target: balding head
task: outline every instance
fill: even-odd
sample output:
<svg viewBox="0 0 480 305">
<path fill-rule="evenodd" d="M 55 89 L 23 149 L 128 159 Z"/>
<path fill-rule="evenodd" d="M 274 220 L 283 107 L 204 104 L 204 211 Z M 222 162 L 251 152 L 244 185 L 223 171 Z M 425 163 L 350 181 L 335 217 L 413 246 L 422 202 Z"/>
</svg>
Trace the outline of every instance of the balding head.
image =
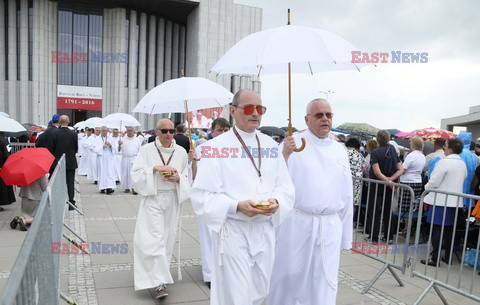
<svg viewBox="0 0 480 305">
<path fill-rule="evenodd" d="M 157 137 L 161 143 L 164 147 L 171 147 L 175 131 L 173 122 L 169 119 L 167 118 L 163 118 L 158 121 L 157 124 L 155 131 Z"/>
<path fill-rule="evenodd" d="M 327 138 L 332 126 L 332 120 L 333 114 L 329 103 L 324 99 L 318 98 L 313 100 L 307 105 L 306 109 L 306 113 L 305 120 L 309 130 L 318 137 L 324 139 L 322 138 Z"/>
<path fill-rule="evenodd" d="M 235 118 L 235 126 L 243 131 L 250 133 L 254 132 L 256 128 L 260 126 L 262 116 L 267 108 L 262 107 L 262 101 L 260 95 L 256 92 L 252 90 L 246 89 L 242 89 L 235 94 L 230 108 L 230 112 L 231 116 Z M 249 106 L 249 111 L 244 107 Z"/>
<path fill-rule="evenodd" d="M 59 125 L 63 127 L 68 126 L 69 122 L 70 124 L 69 117 L 66 115 L 61 115 L 59 119 Z"/>
</svg>

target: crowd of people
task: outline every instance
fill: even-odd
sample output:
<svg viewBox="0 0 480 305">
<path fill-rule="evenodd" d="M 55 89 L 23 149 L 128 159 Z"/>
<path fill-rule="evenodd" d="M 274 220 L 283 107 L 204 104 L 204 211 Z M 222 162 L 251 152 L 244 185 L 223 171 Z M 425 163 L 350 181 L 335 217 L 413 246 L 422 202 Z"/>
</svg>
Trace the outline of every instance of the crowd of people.
<svg viewBox="0 0 480 305">
<path fill-rule="evenodd" d="M 134 127 L 126 125 L 126 133 L 104 126 L 84 129 L 77 133 L 68 128 L 70 122 L 68 116 L 53 115 L 50 127 L 36 138 L 36 147 L 47 147 L 55 157 L 50 175 L 61 156 L 65 154 L 69 209 L 75 209 L 74 182 L 78 159 L 78 173 L 97 185 L 100 192 L 108 196 L 118 189 L 141 197 L 134 235 L 134 290 L 155 289 L 155 298 L 168 297 L 167 285 L 174 283 L 170 268 L 182 205 L 191 202 L 197 217 L 201 247 L 203 279 L 211 289 L 211 304 L 304 304 L 335 304 L 338 287 L 338 274 L 341 249 L 351 249 L 355 216 L 363 202 L 362 193 L 363 183 L 351 177 L 363 177 L 390 182 L 399 182 L 412 188 L 416 198 L 426 189 L 479 194 L 480 171 L 477 167 L 478 157 L 469 150 L 471 134 L 448 140 L 436 139 L 435 152 L 426 156 L 422 152 L 424 141 L 418 137 L 410 140 L 409 154 L 401 154 L 388 132 L 381 129 L 375 138 L 365 142 L 353 136 L 341 141 L 330 132 L 334 114 L 328 100 L 314 99 L 306 105 L 305 120 L 307 127 L 306 131 L 285 138 L 281 144 L 257 130 L 266 111 L 260 96 L 254 91 L 243 89 L 235 94 L 229 111 L 235 122 L 233 126 L 223 118 L 215 118 L 211 123 L 210 133 L 199 130 L 195 137 L 185 132 L 185 124 L 176 125 L 166 117 L 158 121 L 153 135 L 136 133 Z M 391 242 L 394 232 L 390 228 L 392 188 L 374 185 L 370 192 L 366 221 L 367 243 Z M 464 208 L 464 202 L 453 204 L 452 198 L 425 197 L 428 222 L 433 224 L 432 242 L 434 250 L 431 259 L 421 263 L 435 266 L 440 258 L 440 228 L 445 227 L 444 239 L 452 239 L 452 218 L 457 208 Z M 23 215 L 15 217 L 11 223 L 13 229 L 19 226 L 23 231 L 31 221 L 47 181 L 47 175 L 20 190 Z M 399 199 L 399 211 L 410 211 L 412 201 L 407 191 Z M 4 140 L 0 137 L 0 168 L 7 158 Z M 0 179 L 0 190 L 3 201 L 11 191 Z M 295 153 L 303 138 L 307 140 L 305 149 Z M 447 250 L 442 260 L 450 261 Z M 402 229 L 409 225 L 404 220 Z"/>
</svg>

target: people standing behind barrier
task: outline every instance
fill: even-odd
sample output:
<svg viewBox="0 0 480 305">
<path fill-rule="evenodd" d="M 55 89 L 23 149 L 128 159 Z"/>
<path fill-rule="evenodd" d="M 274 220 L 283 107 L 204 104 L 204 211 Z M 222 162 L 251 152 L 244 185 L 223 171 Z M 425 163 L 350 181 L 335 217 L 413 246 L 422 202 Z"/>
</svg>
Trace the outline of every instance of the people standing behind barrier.
<svg viewBox="0 0 480 305">
<path fill-rule="evenodd" d="M 352 177 L 362 178 L 366 173 L 366 162 L 364 158 L 359 151 L 360 145 L 359 139 L 355 137 L 351 137 L 346 141 L 345 145 L 347 148 L 347 152 L 349 160 Z M 357 207 L 360 205 L 362 192 L 362 181 L 358 180 L 353 180 L 353 198 L 354 210 L 353 215 L 356 215 Z"/>
<path fill-rule="evenodd" d="M 135 290 L 155 288 L 155 298 L 163 298 L 168 295 L 166 284 L 173 284 L 173 279 L 170 272 L 170 266 L 181 207 L 182 203 L 188 200 L 190 185 L 188 178 L 188 159 L 187 154 L 183 148 L 175 143 L 173 136 L 175 132 L 173 122 L 168 119 L 160 119 L 156 126 L 157 140 L 141 147 L 131 171 L 132 180 L 136 191 L 142 196 L 138 213 L 134 236 L 134 278 Z"/>
<path fill-rule="evenodd" d="M 118 149 L 122 157 L 121 162 L 121 177 L 120 175 L 121 186 L 124 190 L 124 193 L 128 193 L 131 189 L 132 194 L 136 195 L 137 193 L 134 189 L 134 187 L 130 172 L 133 165 L 136 157 L 141 146 L 142 146 L 140 142 L 135 138 L 134 129 L 131 125 L 126 127 L 127 134 L 122 139 L 118 141 Z"/>
<path fill-rule="evenodd" d="M 78 138 L 75 132 L 69 129 L 68 126 L 70 122 L 68 115 L 61 115 L 59 121 L 59 127 L 52 137 L 52 145 L 53 155 L 55 156 L 55 160 L 52 165 L 52 168 L 55 168 L 62 155 L 65 154 L 66 181 L 69 201 L 74 205 L 76 203 L 74 199 L 75 191 L 74 183 L 75 181 L 75 171 L 77 167 L 77 161 L 76 156 L 78 149 Z M 69 206 L 69 210 L 73 210 L 73 207 Z"/>
<path fill-rule="evenodd" d="M 382 241 L 389 241 L 393 239 L 393 228 L 390 227 L 391 221 L 391 211 L 392 189 L 390 186 L 372 184 L 370 190 L 367 214 L 366 232 L 370 236 L 366 239 L 377 244 L 381 229 L 383 233 Z M 403 171 L 403 167 L 393 146 L 389 144 L 390 136 L 389 132 L 385 130 L 379 130 L 377 133 L 377 139 L 379 147 L 372 151 L 370 163 L 371 167 L 369 171 L 369 178 L 389 182 L 395 182 L 400 176 Z"/>
<path fill-rule="evenodd" d="M 433 248 L 432 257 L 428 260 L 421 260 L 421 264 L 427 264 L 431 266 L 436 266 L 439 262 L 441 249 L 445 247 L 445 254 L 442 260 L 448 264 L 450 257 L 450 249 L 453 232 L 456 213 L 462 212 L 456 208 L 463 208 L 463 201 L 456 196 L 432 192 L 426 195 L 424 201 L 429 204 L 427 215 L 427 222 L 432 224 L 431 244 Z M 461 140 L 457 138 L 448 139 L 445 149 L 445 153 L 446 157 L 438 161 L 434 168 L 429 181 L 425 186 L 426 190 L 462 193 L 464 182 L 467 176 L 467 167 L 459 155 L 462 152 L 463 144 Z M 443 240 L 440 239 L 443 234 Z"/>
<path fill-rule="evenodd" d="M 425 176 L 428 176 L 428 172 L 429 166 L 430 161 L 435 158 L 438 157 L 442 158 L 445 157 L 444 148 L 444 147 L 446 140 L 444 139 L 436 139 L 434 142 L 434 152 L 427 155 L 424 168 Z"/>
<path fill-rule="evenodd" d="M 16 216 L 10 223 L 10 227 L 15 230 L 18 224 L 21 231 L 27 231 L 27 225 L 30 225 L 33 221 L 44 191 L 46 190 L 48 183 L 48 179 L 46 174 L 38 179 L 27 185 L 22 185 L 19 193 L 19 197 L 22 198 L 21 203 L 21 209 L 22 215 L 20 216 Z"/>
<path fill-rule="evenodd" d="M 467 176 L 464 182 L 463 189 L 463 193 L 468 194 L 473 194 L 473 191 L 471 189 L 471 184 L 475 173 L 476 165 L 476 155 L 470 151 L 470 144 L 472 137 L 472 132 L 462 132 L 456 137 L 461 140 L 463 144 L 463 150 L 459 155 L 465 163 L 467 170 Z M 472 205 L 472 210 L 475 203 L 473 200 L 467 198 L 463 198 L 465 209 L 468 209 L 469 206 Z"/>
<path fill-rule="evenodd" d="M 60 117 L 57 113 L 52 116 L 52 121 L 51 119 L 52 125 L 43 133 L 43 137 L 44 145 L 46 145 L 41 147 L 46 147 L 52 154 L 54 153 L 52 148 L 53 142 L 52 144 L 53 136 L 53 135 L 57 130 L 59 126 L 59 121 Z M 53 168 L 52 166 L 50 173 L 51 175 L 53 172 Z"/>
<path fill-rule="evenodd" d="M 367 177 L 368 175 L 368 171 L 370 170 L 370 166 L 371 152 L 379 146 L 377 141 L 374 139 L 370 139 L 366 142 L 365 149 L 368 154 L 365 158 L 367 173 Z"/>
<path fill-rule="evenodd" d="M 0 211 L 3 211 L 4 209 L 1 205 L 6 205 L 11 204 L 11 203 L 16 201 L 15 196 L 13 189 L 13 186 L 7 186 L 4 182 L 2 178 L 0 178 Z M 9 144 L 7 139 L 0 132 L 0 169 L 1 169 L 9 156 L 10 155 L 7 149 L 8 144 Z"/>
</svg>

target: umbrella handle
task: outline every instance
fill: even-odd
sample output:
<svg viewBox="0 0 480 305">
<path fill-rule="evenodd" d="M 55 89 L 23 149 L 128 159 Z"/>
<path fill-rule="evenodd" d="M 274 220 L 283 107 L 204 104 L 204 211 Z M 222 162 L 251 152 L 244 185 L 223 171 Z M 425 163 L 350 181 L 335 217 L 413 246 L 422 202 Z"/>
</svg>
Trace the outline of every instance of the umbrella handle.
<svg viewBox="0 0 480 305">
<path fill-rule="evenodd" d="M 193 150 L 195 149 L 193 143 L 193 139 L 192 141 L 191 134 L 189 139 L 190 141 L 190 149 Z M 193 158 L 193 160 L 198 162 L 199 160 L 200 162 L 200 158 Z"/>
<path fill-rule="evenodd" d="M 305 138 L 301 138 L 302 144 L 300 148 L 297 148 L 292 151 L 296 152 L 300 152 L 304 149 L 306 145 L 306 141 Z"/>
</svg>

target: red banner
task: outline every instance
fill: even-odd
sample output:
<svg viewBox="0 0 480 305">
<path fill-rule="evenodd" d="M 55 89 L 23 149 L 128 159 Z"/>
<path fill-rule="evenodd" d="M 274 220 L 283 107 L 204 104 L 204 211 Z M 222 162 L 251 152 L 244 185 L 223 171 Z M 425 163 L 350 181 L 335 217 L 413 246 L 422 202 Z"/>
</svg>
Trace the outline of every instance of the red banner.
<svg viewBox="0 0 480 305">
<path fill-rule="evenodd" d="M 93 110 L 102 111 L 102 99 L 85 98 L 63 97 L 57 97 L 57 108 L 60 109 L 66 109 L 89 110 Z"/>
</svg>

